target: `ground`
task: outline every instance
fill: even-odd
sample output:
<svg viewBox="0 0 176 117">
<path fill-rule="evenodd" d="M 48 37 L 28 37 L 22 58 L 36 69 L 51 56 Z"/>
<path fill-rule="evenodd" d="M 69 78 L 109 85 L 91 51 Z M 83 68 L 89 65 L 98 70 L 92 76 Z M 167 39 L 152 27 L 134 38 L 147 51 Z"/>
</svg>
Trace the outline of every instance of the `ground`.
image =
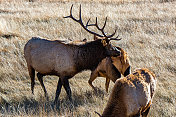
<svg viewBox="0 0 176 117">
<path fill-rule="evenodd" d="M 129 56 L 132 70 L 145 67 L 149 69 L 155 73 L 157 78 L 157 89 L 149 115 L 153 117 L 173 117 L 176 113 L 176 79 L 176 59 L 175 61 L 176 53 L 176 2 L 173 0 L 94 0 L 31 0 L 18 0 L 9 2 L 5 0 L 1 0 L 0 3 L 0 115 L 3 116 L 80 116 L 98 116 L 94 111 L 102 113 L 106 105 L 112 88 L 114 84 L 111 81 L 109 92 L 106 94 L 105 87 L 105 78 L 97 78 L 93 84 L 97 87 L 98 91 L 94 92 L 92 88 L 88 85 L 88 80 L 90 76 L 90 71 L 83 71 L 70 80 L 71 87 L 73 95 L 73 103 L 71 104 L 67 98 L 63 88 L 60 97 L 60 105 L 54 108 L 53 104 L 58 77 L 54 76 L 48 76 L 44 77 L 44 83 L 49 94 L 49 101 L 46 101 L 43 90 L 42 89 L 37 78 L 34 90 L 34 95 L 32 95 L 30 87 L 30 78 L 28 74 L 26 63 L 24 56 L 24 44 L 32 37 L 40 37 L 52 40 L 70 39 L 75 40 L 81 40 L 85 38 L 89 41 L 93 41 L 93 36 L 87 32 L 77 23 L 70 19 L 65 19 L 62 17 L 69 15 L 70 8 L 73 3 L 73 15 L 78 18 L 79 6 L 81 3 L 82 7 L 82 13 L 83 21 L 86 22 L 90 17 L 93 24 L 98 16 L 98 23 L 102 26 L 106 17 L 108 17 L 107 25 L 105 29 L 106 33 L 112 33 L 117 26 L 118 35 L 123 40 L 111 42 L 115 45 L 119 46 L 126 50 Z"/>
</svg>

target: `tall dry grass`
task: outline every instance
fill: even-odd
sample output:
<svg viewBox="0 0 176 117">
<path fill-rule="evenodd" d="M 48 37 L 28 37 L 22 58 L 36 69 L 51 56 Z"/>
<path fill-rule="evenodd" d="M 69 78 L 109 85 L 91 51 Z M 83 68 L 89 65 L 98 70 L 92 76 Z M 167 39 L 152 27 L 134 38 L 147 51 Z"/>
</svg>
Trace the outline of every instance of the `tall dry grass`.
<svg viewBox="0 0 176 117">
<path fill-rule="evenodd" d="M 60 96 L 60 104 L 54 107 L 52 103 L 54 99 L 58 78 L 54 76 L 47 76 L 43 79 L 50 98 L 48 102 L 45 100 L 43 91 L 37 79 L 36 80 L 36 85 L 34 89 L 34 95 L 31 94 L 30 85 L 30 79 L 27 70 L 26 63 L 23 56 L 23 49 L 26 42 L 33 36 L 38 36 L 52 40 L 61 39 L 67 39 L 80 40 L 86 38 L 90 41 L 93 40 L 93 36 L 89 34 L 81 28 L 82 27 L 70 19 L 64 19 L 63 16 L 69 15 L 70 6 L 74 3 L 73 14 L 77 18 L 79 10 L 78 8 L 81 3 L 82 7 L 82 16 L 84 21 L 87 21 L 91 16 L 91 22 L 95 22 L 95 17 L 98 17 L 98 22 L 102 25 L 106 15 L 108 18 L 106 32 L 112 33 L 117 25 L 118 29 L 118 33 L 123 40 L 113 43 L 123 48 L 128 52 L 132 67 L 132 70 L 139 67 L 147 67 L 156 74 L 158 81 L 156 94 L 154 98 L 152 107 L 150 112 L 150 116 L 162 117 L 172 117 L 176 115 L 176 88 L 176 63 L 175 59 L 176 55 L 176 2 L 173 0 L 129 0 L 131 1 L 123 0 L 101 0 L 95 1 L 81 0 L 77 1 L 65 0 L 57 1 L 59 0 L 32 0 L 32 2 L 27 2 L 30 0 L 16 0 L 9 2 L 6 0 L 1 0 L 0 3 L 0 115 L 3 116 L 93 116 L 91 117 L 98 116 L 93 112 L 96 111 L 102 114 L 104 107 L 105 107 L 110 93 L 106 93 L 104 85 L 105 83 L 105 78 L 98 78 L 93 84 L 98 87 L 98 92 L 95 93 L 87 83 L 90 75 L 90 71 L 85 71 L 76 75 L 75 77 L 70 80 L 73 96 L 73 101 L 72 105 L 66 98 L 66 94 L 63 89 Z M 113 86 L 113 82 L 110 85 L 110 91 Z"/>
</svg>

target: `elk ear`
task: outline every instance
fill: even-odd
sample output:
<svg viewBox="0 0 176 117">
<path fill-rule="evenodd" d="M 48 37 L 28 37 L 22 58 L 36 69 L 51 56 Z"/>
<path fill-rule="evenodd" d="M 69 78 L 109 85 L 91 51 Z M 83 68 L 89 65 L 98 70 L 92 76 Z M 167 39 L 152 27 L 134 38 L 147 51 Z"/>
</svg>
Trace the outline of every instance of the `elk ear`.
<svg viewBox="0 0 176 117">
<path fill-rule="evenodd" d="M 103 45 L 103 46 L 107 46 L 108 44 L 106 40 L 104 39 L 102 39 L 101 42 Z"/>
</svg>

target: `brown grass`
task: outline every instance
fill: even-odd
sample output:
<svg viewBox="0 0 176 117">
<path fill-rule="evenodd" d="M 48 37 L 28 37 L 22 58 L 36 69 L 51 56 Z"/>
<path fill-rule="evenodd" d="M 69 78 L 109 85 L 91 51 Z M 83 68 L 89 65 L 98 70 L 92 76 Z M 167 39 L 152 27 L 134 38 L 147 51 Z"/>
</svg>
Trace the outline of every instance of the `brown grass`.
<svg viewBox="0 0 176 117">
<path fill-rule="evenodd" d="M 109 33 L 113 32 L 116 26 L 118 27 L 118 33 L 123 40 L 113 43 L 123 48 L 128 52 L 133 70 L 139 67 L 146 67 L 155 72 L 158 80 L 157 90 L 150 113 L 150 116 L 162 117 L 172 117 L 176 115 L 176 79 L 176 59 L 175 61 L 176 53 L 176 2 L 173 0 L 121 0 L 77 0 L 73 1 L 69 0 L 61 0 L 60 2 L 57 0 L 33 0 L 33 2 L 28 2 L 28 0 L 21 0 L 9 2 L 6 0 L 1 0 L 0 7 L 0 116 L 93 116 L 91 117 L 98 116 L 93 112 L 96 111 L 102 114 L 104 107 L 105 107 L 110 93 L 106 93 L 104 85 L 106 79 L 102 78 L 98 78 L 93 84 L 98 87 L 98 91 L 96 94 L 87 83 L 90 76 L 90 71 L 85 71 L 77 75 L 70 80 L 73 96 L 73 105 L 67 100 L 65 91 L 63 89 L 60 96 L 61 103 L 54 108 L 53 103 L 58 77 L 52 76 L 47 76 L 43 79 L 50 98 L 48 102 L 45 100 L 43 91 L 37 79 L 36 80 L 36 85 L 34 90 L 35 94 L 31 95 L 30 84 L 30 79 L 27 70 L 26 63 L 23 56 L 23 49 L 26 42 L 33 36 L 38 36 L 52 40 L 57 39 L 66 39 L 81 40 L 85 38 L 92 40 L 93 36 L 84 31 L 78 24 L 69 19 L 63 19 L 63 16 L 69 15 L 70 6 L 74 3 L 73 14 L 74 16 L 78 16 L 78 8 L 81 3 L 82 7 L 82 16 L 85 22 L 89 17 L 94 23 L 96 15 L 101 26 L 106 16 L 108 16 L 108 20 L 106 30 Z M 112 82 L 110 86 L 110 91 L 113 86 Z"/>
</svg>

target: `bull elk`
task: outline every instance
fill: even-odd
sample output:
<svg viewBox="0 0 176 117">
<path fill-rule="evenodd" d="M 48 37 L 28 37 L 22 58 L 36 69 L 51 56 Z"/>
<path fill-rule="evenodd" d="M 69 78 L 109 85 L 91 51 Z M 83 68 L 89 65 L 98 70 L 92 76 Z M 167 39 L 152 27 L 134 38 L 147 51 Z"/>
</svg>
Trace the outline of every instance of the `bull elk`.
<svg viewBox="0 0 176 117">
<path fill-rule="evenodd" d="M 152 103 L 152 99 L 154 95 L 154 93 L 156 89 L 156 78 L 154 74 L 152 72 L 145 68 L 141 68 L 143 69 L 138 69 L 133 73 L 123 78 L 117 79 L 114 86 L 111 94 L 106 107 L 103 112 L 102 116 L 100 114 L 98 115 L 102 117 L 140 117 L 141 114 L 143 116 L 141 117 L 146 117 L 148 114 Z"/>
<path fill-rule="evenodd" d="M 24 48 L 24 56 L 26 60 L 29 73 L 31 80 L 31 87 L 32 93 L 34 93 L 35 77 L 35 71 L 38 72 L 37 75 L 39 81 L 44 91 L 46 97 L 48 97 L 48 95 L 43 82 L 43 76 L 48 75 L 55 75 L 59 77 L 56 92 L 54 103 L 56 103 L 60 94 L 63 85 L 65 89 L 70 101 L 72 100 L 71 91 L 71 89 L 69 83 L 69 79 L 73 77 L 76 74 L 84 70 L 89 70 L 94 71 L 95 69 L 98 65 L 100 61 L 108 56 L 118 56 L 120 55 L 120 51 L 116 48 L 112 46 L 111 47 L 110 40 L 121 40 L 117 37 L 113 37 L 116 33 L 116 29 L 114 33 L 110 35 L 105 35 L 107 34 L 103 31 L 106 25 L 107 17 L 103 26 L 104 27 L 100 28 L 97 23 L 97 19 L 95 24 L 89 24 L 89 19 L 86 25 L 83 24 L 81 16 L 81 5 L 79 15 L 80 16 L 79 20 L 75 19 L 72 15 L 72 9 L 73 5 L 72 4 L 70 11 L 70 16 L 63 17 L 66 18 L 70 18 L 77 22 L 87 31 L 92 34 L 104 38 L 101 40 L 97 40 L 93 41 L 80 45 L 69 44 L 65 44 L 59 41 L 50 41 L 45 39 L 37 38 L 39 37 L 34 37 L 27 42 Z M 88 29 L 89 26 L 94 26 L 103 34 L 99 34 Z"/>
<path fill-rule="evenodd" d="M 117 49 L 121 51 L 121 55 L 116 57 L 107 57 L 100 62 L 97 68 L 93 71 L 92 72 L 90 78 L 88 82 L 91 87 L 95 90 L 95 88 L 92 84 L 93 81 L 98 77 L 106 77 L 106 82 L 105 84 L 106 92 L 108 92 L 108 89 L 110 81 L 111 79 L 115 84 L 115 81 L 119 78 L 121 78 L 121 74 L 125 76 L 126 76 L 131 73 L 131 69 L 129 59 L 126 52 L 121 48 L 120 47 L 116 47 Z"/>
</svg>

